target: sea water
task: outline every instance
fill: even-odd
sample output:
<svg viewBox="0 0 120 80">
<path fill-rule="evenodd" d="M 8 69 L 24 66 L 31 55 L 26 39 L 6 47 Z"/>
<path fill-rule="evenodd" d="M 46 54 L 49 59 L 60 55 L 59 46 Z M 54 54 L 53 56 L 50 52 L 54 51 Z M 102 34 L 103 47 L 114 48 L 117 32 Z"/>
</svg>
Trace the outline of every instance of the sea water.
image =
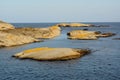
<svg viewBox="0 0 120 80">
<path fill-rule="evenodd" d="M 18 46 L 10 47 L 0 48 L 0 80 L 120 80 L 120 40 L 113 40 L 113 38 L 120 38 L 120 24 L 119 22 L 115 22 L 107 23 L 103 22 L 105 23 L 91 23 L 89 24 L 102 25 L 108 25 L 111 27 L 94 27 L 70 28 L 62 28 L 62 32 L 61 35 L 55 38 L 51 39 L 45 39 L 44 42 L 41 42 L 26 44 Z M 37 47 L 58 47 L 79 48 L 88 48 L 92 50 L 93 51 L 91 54 L 84 56 L 81 58 L 72 60 L 64 61 L 37 61 L 28 59 L 22 60 L 12 57 L 12 55 L 27 49 L 35 48 Z M 116 33 L 117 35 L 112 37 L 104 38 L 100 38 L 97 40 L 71 40 L 67 39 L 67 32 L 74 30 L 83 29 L 84 29 L 86 28 L 91 31 L 95 31 L 108 32 Z M 47 27 L 53 25 L 57 23 L 12 23 L 14 26 L 19 27 Z"/>
</svg>

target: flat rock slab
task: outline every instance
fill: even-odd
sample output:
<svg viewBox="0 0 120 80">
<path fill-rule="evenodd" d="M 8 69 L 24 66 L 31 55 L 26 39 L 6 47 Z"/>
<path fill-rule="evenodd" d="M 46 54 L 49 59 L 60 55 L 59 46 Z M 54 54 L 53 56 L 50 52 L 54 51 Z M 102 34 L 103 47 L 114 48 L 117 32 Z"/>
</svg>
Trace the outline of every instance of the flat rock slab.
<svg viewBox="0 0 120 80">
<path fill-rule="evenodd" d="M 27 59 L 42 60 L 66 60 L 78 58 L 86 54 L 90 53 L 90 50 L 84 49 L 79 49 L 65 48 L 54 48 L 43 47 L 39 48 L 36 48 L 23 51 L 14 55 L 13 56 L 17 58 L 23 59 Z"/>
<path fill-rule="evenodd" d="M 95 40 L 99 38 L 100 37 L 110 37 L 115 35 L 117 34 L 109 32 L 107 33 L 102 33 L 99 31 L 92 31 L 78 30 L 74 30 L 67 33 L 69 39 L 73 39 L 84 40 Z"/>
</svg>

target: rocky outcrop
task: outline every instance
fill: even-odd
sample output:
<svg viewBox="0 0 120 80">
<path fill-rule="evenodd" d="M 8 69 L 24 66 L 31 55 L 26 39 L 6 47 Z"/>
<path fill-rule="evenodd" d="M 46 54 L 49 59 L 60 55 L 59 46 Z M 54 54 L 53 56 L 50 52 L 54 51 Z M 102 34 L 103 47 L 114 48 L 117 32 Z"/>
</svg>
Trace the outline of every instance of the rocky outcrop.
<svg viewBox="0 0 120 80">
<path fill-rule="evenodd" d="M 0 31 L 0 47 L 12 46 L 19 45 L 23 44 L 28 43 L 39 41 L 41 41 L 37 39 L 40 38 L 53 38 L 57 36 L 59 36 L 61 31 L 59 27 L 55 26 L 51 26 L 53 27 L 43 28 L 17 28 L 13 29 L 5 30 Z"/>
<path fill-rule="evenodd" d="M 26 59 L 26 58 L 30 59 L 41 60 L 67 60 L 71 59 L 78 58 L 91 52 L 89 51 L 91 50 L 83 49 L 78 49 L 64 48 L 54 48 L 43 47 L 39 48 L 36 48 L 23 51 L 12 56 L 22 59 Z"/>
<path fill-rule="evenodd" d="M 39 41 L 38 39 L 33 38 L 29 36 L 20 35 L 10 34 L 12 33 L 1 32 L 0 30 L 0 47 L 4 47 L 11 46 L 19 45 L 29 43 Z"/>
<path fill-rule="evenodd" d="M 97 39 L 96 34 L 96 32 L 94 31 L 89 31 L 79 30 L 76 30 L 72 31 L 68 33 L 67 34 L 69 39 L 75 39 L 88 40 L 96 40 Z"/>
<path fill-rule="evenodd" d="M 92 31 L 78 30 L 74 30 L 72 31 L 67 33 L 69 39 L 74 39 L 87 40 L 95 40 L 99 38 L 100 37 L 109 37 L 115 35 L 114 33 L 102 33 L 98 31 Z"/>
<path fill-rule="evenodd" d="M 44 28 L 29 28 L 31 27 L 27 28 L 16 28 L 12 30 L 4 30 L 4 32 L 18 35 L 30 36 L 34 38 L 53 38 L 60 35 L 61 30 L 60 27 L 54 26 L 50 26 L 52 27 Z"/>
<path fill-rule="evenodd" d="M 3 30 L 14 29 L 14 26 L 8 23 L 1 21 L 0 22 L 0 30 Z"/>
<path fill-rule="evenodd" d="M 59 23 L 61 24 L 57 24 L 57 26 L 62 27 L 90 27 L 95 26 L 91 24 L 87 24 L 77 23 L 69 23 L 71 24 L 67 23 Z"/>
</svg>

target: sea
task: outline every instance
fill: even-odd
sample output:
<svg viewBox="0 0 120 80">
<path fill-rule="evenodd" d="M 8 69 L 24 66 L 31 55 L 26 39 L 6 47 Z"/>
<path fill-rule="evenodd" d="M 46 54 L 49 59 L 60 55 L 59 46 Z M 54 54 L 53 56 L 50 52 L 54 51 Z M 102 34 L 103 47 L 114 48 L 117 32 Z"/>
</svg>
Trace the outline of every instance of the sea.
<svg viewBox="0 0 120 80">
<path fill-rule="evenodd" d="M 44 41 L 43 42 L 39 42 L 21 45 L 19 46 L 8 47 L 0 48 L 0 80 L 120 80 L 120 40 L 116 40 L 113 38 L 120 38 L 120 22 L 85 22 L 89 24 L 102 25 L 109 25 L 109 27 L 85 27 L 77 28 L 79 27 L 74 28 L 70 27 L 66 27 L 62 28 L 62 30 L 61 35 L 52 39 L 44 39 Z M 90 49 L 92 50 L 91 54 L 83 56 L 83 57 L 76 59 L 64 61 L 37 61 L 29 59 L 25 59 L 23 60 L 12 57 L 12 55 L 13 55 L 24 50 L 33 48 L 37 48 L 38 47 L 46 47 L 61 48 L 65 47 L 66 48 L 77 48 Z M 67 32 L 74 30 L 77 30 L 86 29 L 86 28 L 91 31 L 95 31 L 108 32 L 116 33 L 116 35 L 111 37 L 104 38 L 100 38 L 97 40 L 73 40 L 67 39 Z M 51 26 L 56 24 L 58 23 L 12 23 L 14 26 L 19 27 L 38 27 L 38 28 Z"/>
</svg>

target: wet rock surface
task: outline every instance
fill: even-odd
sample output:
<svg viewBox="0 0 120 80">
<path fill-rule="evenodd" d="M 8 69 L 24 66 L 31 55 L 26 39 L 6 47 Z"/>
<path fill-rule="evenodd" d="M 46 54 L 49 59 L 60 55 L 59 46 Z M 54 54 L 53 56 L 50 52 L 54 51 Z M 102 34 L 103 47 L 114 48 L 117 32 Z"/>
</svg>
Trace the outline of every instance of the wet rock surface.
<svg viewBox="0 0 120 80">
<path fill-rule="evenodd" d="M 113 40 L 120 40 L 120 38 L 113 38 Z"/>
</svg>

